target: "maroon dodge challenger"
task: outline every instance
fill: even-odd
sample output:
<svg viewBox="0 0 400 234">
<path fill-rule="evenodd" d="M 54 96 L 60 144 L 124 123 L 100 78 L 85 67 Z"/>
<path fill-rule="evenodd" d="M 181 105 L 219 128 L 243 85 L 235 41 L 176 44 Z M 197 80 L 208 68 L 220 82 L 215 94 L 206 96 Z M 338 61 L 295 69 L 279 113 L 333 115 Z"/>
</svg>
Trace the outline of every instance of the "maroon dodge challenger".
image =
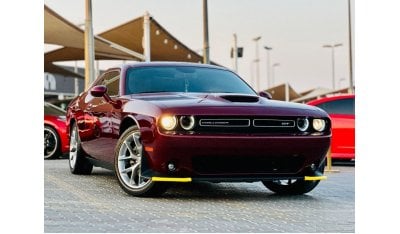
<svg viewBox="0 0 400 234">
<path fill-rule="evenodd" d="M 327 113 L 316 107 L 299 104 L 269 100 L 266 92 L 258 94 L 236 74 L 229 70 L 221 67 L 191 63 L 148 62 L 121 65 L 123 66 L 109 69 L 97 78 L 88 90 L 82 93 L 70 103 L 67 113 L 67 128 L 70 140 L 69 164 L 72 174 L 90 174 L 94 166 L 103 167 L 114 171 L 123 190 L 134 196 L 152 196 L 159 195 L 167 189 L 169 182 L 207 181 L 212 182 L 253 182 L 260 181 L 271 191 L 281 194 L 301 194 L 309 192 L 316 187 L 320 180 L 324 179 L 325 155 L 330 145 L 331 135 L 331 123 Z"/>
</svg>

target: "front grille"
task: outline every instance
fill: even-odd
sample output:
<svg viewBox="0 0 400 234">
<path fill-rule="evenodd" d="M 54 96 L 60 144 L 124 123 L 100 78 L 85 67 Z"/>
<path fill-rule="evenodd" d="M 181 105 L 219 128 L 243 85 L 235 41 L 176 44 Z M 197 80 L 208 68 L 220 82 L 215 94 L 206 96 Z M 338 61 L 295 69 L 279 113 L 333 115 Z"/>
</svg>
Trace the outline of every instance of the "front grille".
<svg viewBox="0 0 400 234">
<path fill-rule="evenodd" d="M 280 174 L 295 173 L 300 169 L 304 162 L 304 158 L 300 156 L 290 156 L 268 157 L 235 157 L 205 156 L 203 157 L 194 157 L 192 160 L 193 169 L 201 175 L 214 174 L 270 174 L 275 173 Z"/>
<path fill-rule="evenodd" d="M 294 128 L 295 126 L 295 121 L 293 120 L 288 120 L 270 119 L 254 119 L 253 122 L 253 126 L 256 127 L 275 127 L 280 128 L 278 127 L 290 128 Z"/>
<path fill-rule="evenodd" d="M 246 116 L 235 118 L 231 116 L 201 116 L 197 118 L 197 123 L 195 129 L 192 130 L 197 133 L 215 133 L 238 134 L 296 134 L 300 132 L 296 126 L 296 117 L 285 117 L 267 118 L 250 116 Z"/>
<path fill-rule="evenodd" d="M 250 119 L 200 119 L 199 124 L 200 127 L 250 127 Z"/>
</svg>

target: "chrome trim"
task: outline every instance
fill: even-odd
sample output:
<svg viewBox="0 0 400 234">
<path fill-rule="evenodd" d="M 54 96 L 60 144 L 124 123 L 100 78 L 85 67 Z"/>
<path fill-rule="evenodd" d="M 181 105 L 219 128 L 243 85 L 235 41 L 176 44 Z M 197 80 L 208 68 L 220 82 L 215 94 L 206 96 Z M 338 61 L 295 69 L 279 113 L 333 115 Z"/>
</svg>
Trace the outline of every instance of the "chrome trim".
<svg viewBox="0 0 400 234">
<path fill-rule="evenodd" d="M 303 132 L 307 130 L 308 129 L 310 124 L 308 118 L 298 118 L 296 121 L 297 128 L 301 131 Z M 305 123 L 305 127 L 300 127 L 298 123 L 299 121 L 300 120 L 301 120 L 305 121 L 306 125 Z"/>
<path fill-rule="evenodd" d="M 290 120 L 274 119 L 254 119 L 253 122 L 253 126 L 256 127 L 267 127 L 267 128 L 269 127 L 274 128 L 272 127 L 281 128 L 292 128 L 296 127 L 295 121 L 294 120 Z M 265 126 L 257 125 L 256 126 L 255 121 L 263 121 L 261 120 L 272 121 L 286 122 L 290 122 L 293 124 L 290 126 Z"/>
<path fill-rule="evenodd" d="M 250 119 L 200 119 L 199 122 L 199 126 L 204 127 L 250 127 Z M 246 121 L 249 123 L 246 125 L 216 125 L 206 124 L 202 124 L 202 121 Z"/>
<path fill-rule="evenodd" d="M 188 131 L 193 129 L 195 126 L 195 119 L 193 115 L 182 115 L 184 116 L 180 116 L 179 119 L 179 123 L 180 125 L 183 129 Z M 189 118 L 191 122 L 189 126 L 183 126 L 182 121 L 182 120 L 184 117 L 188 117 Z"/>
</svg>

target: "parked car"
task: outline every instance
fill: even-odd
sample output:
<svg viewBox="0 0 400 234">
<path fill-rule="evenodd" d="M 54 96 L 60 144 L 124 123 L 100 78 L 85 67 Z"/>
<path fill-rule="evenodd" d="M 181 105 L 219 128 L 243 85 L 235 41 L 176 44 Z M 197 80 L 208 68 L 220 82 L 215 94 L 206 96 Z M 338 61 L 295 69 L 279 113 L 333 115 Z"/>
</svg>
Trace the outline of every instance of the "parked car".
<svg viewBox="0 0 400 234">
<path fill-rule="evenodd" d="M 352 94 L 348 95 L 342 95 L 327 97 L 311 101 L 306 104 L 316 106 L 326 111 L 329 115 L 331 119 L 332 123 L 332 131 L 331 154 L 332 159 L 343 160 L 355 160 L 355 95 Z"/>
<path fill-rule="evenodd" d="M 44 102 L 44 158 L 47 159 L 56 158 L 61 155 L 69 152 L 69 140 L 66 129 L 66 111 L 58 107 L 47 102 Z"/>
<path fill-rule="evenodd" d="M 193 63 L 143 62 L 144 63 L 127 64 L 108 70 L 96 79 L 89 89 L 71 102 L 67 110 L 67 127 L 70 138 L 69 166 L 72 174 L 90 174 L 94 165 L 114 170 L 121 188 L 129 194 L 137 196 L 147 196 L 158 195 L 165 191 L 169 182 L 211 181 L 216 182 L 248 182 L 261 181 L 268 188 L 276 193 L 295 194 L 307 193 L 316 187 L 323 176 L 325 155 L 330 145 L 331 132 L 329 115 L 321 109 L 307 105 L 275 101 L 260 96 L 237 75 L 231 71 L 221 67 Z"/>
</svg>

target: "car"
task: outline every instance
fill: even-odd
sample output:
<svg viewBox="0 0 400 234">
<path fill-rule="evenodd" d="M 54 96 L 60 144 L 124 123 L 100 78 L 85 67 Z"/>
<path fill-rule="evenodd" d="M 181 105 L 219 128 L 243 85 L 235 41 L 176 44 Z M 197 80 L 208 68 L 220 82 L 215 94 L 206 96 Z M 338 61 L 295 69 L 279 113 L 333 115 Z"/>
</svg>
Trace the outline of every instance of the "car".
<svg viewBox="0 0 400 234">
<path fill-rule="evenodd" d="M 338 95 L 327 97 L 322 98 L 308 102 L 307 104 L 318 107 L 326 111 L 329 115 L 331 119 L 332 123 L 332 131 L 331 154 L 331 158 L 334 160 L 355 160 L 355 94 L 341 94 L 343 95 Z"/>
<path fill-rule="evenodd" d="M 303 194 L 312 191 L 324 177 L 325 156 L 330 146 L 331 131 L 329 115 L 319 108 L 301 104 L 270 100 L 265 92 L 257 93 L 241 78 L 232 71 L 222 67 L 204 64 L 177 62 L 138 62 L 109 69 L 97 78 L 88 89 L 71 102 L 67 109 L 67 127 L 70 140 L 69 167 L 72 174 L 90 174 L 94 166 L 103 167 L 115 171 L 118 183 L 125 192 L 134 196 L 158 196 L 165 192 L 171 182 L 193 182 L 197 181 L 220 182 L 253 182 L 260 181 L 270 190 L 279 194 Z"/>
<path fill-rule="evenodd" d="M 67 134 L 66 121 L 66 111 L 48 102 L 44 102 L 44 159 L 52 159 L 60 157 L 60 156 L 69 152 L 69 138 Z"/>
</svg>

